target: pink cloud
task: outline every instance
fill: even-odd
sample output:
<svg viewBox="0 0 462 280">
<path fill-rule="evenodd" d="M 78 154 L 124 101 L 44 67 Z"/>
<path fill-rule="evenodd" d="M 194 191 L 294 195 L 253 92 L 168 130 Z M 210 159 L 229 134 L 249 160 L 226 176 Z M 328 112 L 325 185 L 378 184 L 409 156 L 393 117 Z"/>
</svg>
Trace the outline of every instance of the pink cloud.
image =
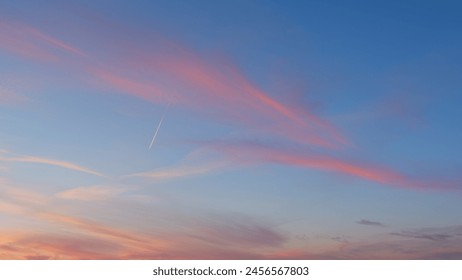
<svg viewBox="0 0 462 280">
<path fill-rule="evenodd" d="M 61 55 L 59 51 L 65 51 L 63 52 L 79 56 L 86 56 L 83 52 L 74 47 L 43 32 L 30 26 L 24 24 L 13 22 L 9 22 L 1 20 L 0 23 L 0 48 L 26 58 L 36 59 L 42 61 L 57 61 Z"/>
<path fill-rule="evenodd" d="M 48 43 L 48 45 L 58 49 L 64 50 L 68 52 L 78 56 L 85 57 L 88 55 L 79 49 L 53 37 L 45 33 L 44 33 L 37 29 L 32 28 L 29 26 L 23 26 L 23 29 L 27 32 L 34 37 L 42 39 L 46 42 Z"/>
<path fill-rule="evenodd" d="M 193 110 L 213 121 L 228 121 L 245 131 L 258 132 L 260 137 L 279 140 L 287 145 L 295 143 L 333 149 L 343 146 L 349 142 L 336 127 L 321 117 L 297 106 L 290 105 L 274 97 L 250 80 L 232 64 L 226 61 L 205 59 L 198 54 L 181 45 L 157 36 L 151 36 L 146 40 L 134 38 L 121 46 L 111 45 L 111 50 L 105 54 L 90 53 L 82 51 L 77 48 L 34 28 L 19 25 L 18 31 L 5 22 L 1 22 L 1 31 L 0 42 L 4 40 L 6 48 L 18 50 L 20 54 L 40 58 L 58 57 L 61 51 L 73 55 L 74 62 L 80 61 L 82 57 L 91 56 L 92 60 L 83 60 L 82 64 L 74 63 L 68 64 L 86 80 L 88 87 L 98 85 L 154 103 L 171 103 Z M 350 161 L 331 156 L 319 154 L 308 154 L 302 150 L 296 153 L 261 147 L 252 151 L 245 151 L 251 160 L 259 160 L 341 173 L 379 183 L 405 187 L 426 188 L 434 188 L 435 184 L 417 182 L 395 170 L 381 166 Z M 50 164 L 101 176 L 98 172 L 70 163 L 23 157 L 22 161 Z M 95 45 L 106 46 L 110 39 L 94 37 Z M 453 188 L 453 183 L 437 182 L 436 188 Z M 124 34 L 108 34 L 122 41 Z M 239 153 L 241 148 L 234 147 L 234 152 Z M 188 170 L 193 174 L 202 170 Z"/>
<path fill-rule="evenodd" d="M 174 103 L 204 113 L 210 117 L 230 121 L 243 127 L 263 131 L 291 141 L 328 147 L 333 147 L 345 144 L 347 141 L 332 124 L 308 111 L 284 103 L 276 99 L 249 80 L 234 66 L 229 62 L 205 60 L 193 51 L 158 36 L 152 37 L 154 48 L 147 51 L 146 46 L 133 40 L 121 47 L 116 45 L 106 46 L 112 50 L 104 55 L 95 52 L 91 53 L 85 52 L 35 28 L 26 25 L 1 21 L 0 26 L 0 41 L 3 48 L 24 57 L 47 61 L 56 61 L 63 58 L 63 53 L 74 55 L 65 57 L 67 62 L 58 67 L 70 67 L 88 79 L 88 86 L 93 86 L 95 81 L 112 89 L 156 103 Z M 103 46 L 109 42 L 97 37 L 91 39 Z M 83 57 L 93 57 L 92 60 L 82 60 Z M 112 34 L 111 36 L 123 36 L 120 34 Z"/>
<path fill-rule="evenodd" d="M 218 143 L 209 144 L 209 147 L 217 151 L 221 151 L 236 161 L 247 162 L 277 163 L 279 164 L 297 166 L 305 168 L 327 171 L 344 174 L 374 182 L 399 187 L 421 189 L 453 189 L 457 187 L 457 184 L 449 181 L 421 180 L 417 180 L 405 175 L 402 173 L 393 169 L 370 163 L 362 163 L 355 161 L 347 160 L 320 154 L 286 150 L 279 148 L 273 148 L 265 145 L 244 143 Z"/>
<path fill-rule="evenodd" d="M 151 102 L 173 103 L 197 110 L 210 117 L 217 117 L 227 120 L 244 127 L 263 131 L 291 141 L 328 147 L 334 147 L 348 142 L 332 124 L 309 112 L 283 103 L 275 99 L 252 83 L 230 63 L 213 63 L 202 59 L 191 51 L 185 51 L 183 47 L 175 53 L 145 53 L 135 47 L 131 52 L 139 55 L 113 62 L 105 68 L 93 68 L 93 73 L 105 84 L 118 91 L 133 95 Z M 143 74 L 135 75 L 141 71 Z"/>
</svg>

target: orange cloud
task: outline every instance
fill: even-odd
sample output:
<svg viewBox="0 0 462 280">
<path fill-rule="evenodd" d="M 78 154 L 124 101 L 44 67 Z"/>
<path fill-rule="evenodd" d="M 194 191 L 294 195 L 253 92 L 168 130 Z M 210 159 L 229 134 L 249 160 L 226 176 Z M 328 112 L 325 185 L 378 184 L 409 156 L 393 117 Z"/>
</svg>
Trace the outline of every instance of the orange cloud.
<svg viewBox="0 0 462 280">
<path fill-rule="evenodd" d="M 53 224 L 57 226 L 39 230 L 31 228 L 12 234 L 7 234 L 4 230 L 0 235 L 0 259 L 24 259 L 37 258 L 60 259 L 195 259 L 262 258 L 260 251 L 264 251 L 264 247 L 280 247 L 284 241 L 284 237 L 278 233 L 262 225 L 247 223 L 234 222 L 226 219 L 215 225 L 201 222 L 199 226 L 195 226 L 178 231 L 173 229 L 167 230 L 164 234 L 143 232 L 108 226 L 96 221 L 48 212 L 32 213 L 39 221 Z"/>
<path fill-rule="evenodd" d="M 260 222 L 256 222 L 251 219 L 239 217 L 234 215 L 206 218 L 189 213 L 185 213 L 183 219 L 176 219 L 174 226 L 163 226 L 154 230 L 149 230 L 118 225 L 109 225 L 99 220 L 84 218 L 90 214 L 85 212 L 85 208 L 80 209 L 79 213 L 71 215 L 67 214 L 69 208 L 58 207 L 55 200 L 60 198 L 49 198 L 28 190 L 13 186 L 0 189 L 0 211 L 7 214 L 30 219 L 32 223 L 22 224 L 22 229 L 12 233 L 5 230 L 0 233 L 0 259 L 30 259 L 34 258 L 53 259 L 199 259 L 262 258 L 261 254 L 266 251 L 283 246 L 286 239 L 281 233 Z M 97 200 L 85 201 L 84 205 L 97 204 Z"/>
<path fill-rule="evenodd" d="M 33 258 L 56 259 L 264 259 L 266 250 L 281 246 L 284 241 L 283 236 L 261 225 L 247 224 L 233 224 L 220 228 L 220 225 L 209 225 L 205 228 L 196 227 L 186 231 L 173 231 L 166 234 L 149 234 L 110 227 L 86 220 L 57 214 L 46 214 L 39 217 L 60 225 L 57 230 L 52 231 L 48 230 L 38 232 L 31 229 L 9 234 L 4 231 L 0 234 L 0 259 L 29 259 Z"/>
<path fill-rule="evenodd" d="M 115 227 L 108 226 L 98 222 L 82 218 L 79 218 L 68 215 L 54 213 L 63 211 L 63 209 L 55 208 L 46 197 L 30 191 L 13 187 L 1 188 L 2 196 L 0 200 L 0 212 L 32 220 L 36 228 L 27 227 L 20 233 L 11 236 L 16 236 L 13 240 L 0 236 L 0 246 L 9 246 L 24 254 L 30 255 L 31 250 L 37 250 L 39 256 L 47 255 L 51 258 L 84 259 L 94 258 L 98 259 L 103 258 L 108 256 L 96 246 L 87 254 L 83 254 L 78 247 L 68 247 L 72 242 L 67 243 L 60 239 L 60 232 L 69 237 L 66 239 L 74 240 L 76 244 L 83 243 L 90 241 L 99 240 L 102 244 L 107 243 L 115 244 L 127 251 L 132 251 L 143 252 L 147 251 L 156 252 L 160 250 L 165 250 L 165 246 L 171 243 L 169 240 L 158 239 L 156 242 L 154 237 L 146 234 Z M 52 239 L 47 238 L 37 239 L 40 235 L 40 232 L 49 232 L 50 230 L 56 233 Z M 14 259 L 25 258 L 25 256 L 8 256 L 0 254 L 0 258 L 10 258 Z M 122 258 L 123 254 L 116 254 L 118 258 Z M 45 205 L 45 202 L 47 207 L 40 207 Z M 34 197 L 38 200 L 33 201 Z M 65 242 L 60 245 L 61 241 Z"/>
<path fill-rule="evenodd" d="M 349 242 L 340 246 L 328 245 L 310 249 L 298 246 L 301 244 L 288 244 L 289 238 L 271 226 L 244 216 L 228 215 L 199 216 L 189 213 L 181 219 L 176 219 L 175 227 L 164 227 L 160 230 L 153 231 L 120 226 L 112 226 L 93 219 L 85 218 L 85 213 L 70 215 L 63 213 L 65 209 L 55 208 L 48 198 L 40 194 L 12 186 L 1 188 L 0 202 L 9 201 L 8 207 L 15 206 L 11 209 L 2 208 L 6 203 L 0 203 L 0 211 L 7 210 L 7 213 L 34 218 L 34 222 L 27 227 L 13 231 L 6 229 L 0 233 L 0 259 L 427 259 L 449 259 L 460 255 L 460 226 L 418 229 L 409 234 L 390 234 L 388 239 L 384 241 L 382 235 L 379 243 L 370 242 Z M 403 243 L 412 250 L 401 251 Z M 36 205 L 47 205 L 38 209 Z"/>
<path fill-rule="evenodd" d="M 4 233 L 0 237 L 0 259 L 114 259 L 114 256 L 117 256 L 122 247 L 116 243 L 107 241 L 89 236 L 81 235 L 76 235 L 61 233 L 40 233 L 32 234 L 27 231 L 14 232 L 14 237 L 10 237 Z"/>
<path fill-rule="evenodd" d="M 49 202 L 49 198 L 45 196 L 36 192 L 25 189 L 10 183 L 7 179 L 0 181 L 0 212 L 27 217 L 31 217 L 30 213 L 34 213 L 37 209 Z"/>
</svg>

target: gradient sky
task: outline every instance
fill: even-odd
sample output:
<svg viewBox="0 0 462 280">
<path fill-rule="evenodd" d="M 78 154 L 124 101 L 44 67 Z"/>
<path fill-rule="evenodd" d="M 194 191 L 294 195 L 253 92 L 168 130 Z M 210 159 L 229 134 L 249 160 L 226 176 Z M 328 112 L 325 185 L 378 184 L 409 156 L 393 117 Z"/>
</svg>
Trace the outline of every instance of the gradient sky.
<svg viewBox="0 0 462 280">
<path fill-rule="evenodd" d="M 0 259 L 462 259 L 462 132 L 460 128 L 462 96 L 462 4 L 457 1 L 114 1 L 0 1 Z"/>
</svg>

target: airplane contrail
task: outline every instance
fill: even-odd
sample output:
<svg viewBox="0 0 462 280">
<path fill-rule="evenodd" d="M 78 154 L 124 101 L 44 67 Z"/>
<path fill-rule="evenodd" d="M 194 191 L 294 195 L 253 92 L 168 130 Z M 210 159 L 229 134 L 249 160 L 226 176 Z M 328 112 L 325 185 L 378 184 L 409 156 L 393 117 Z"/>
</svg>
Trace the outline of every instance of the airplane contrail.
<svg viewBox="0 0 462 280">
<path fill-rule="evenodd" d="M 165 110 L 161 118 L 154 134 L 150 144 L 148 150 L 152 150 L 151 149 L 154 143 L 158 133 L 163 121 L 168 108 L 169 108 L 170 103 Z"/>
</svg>

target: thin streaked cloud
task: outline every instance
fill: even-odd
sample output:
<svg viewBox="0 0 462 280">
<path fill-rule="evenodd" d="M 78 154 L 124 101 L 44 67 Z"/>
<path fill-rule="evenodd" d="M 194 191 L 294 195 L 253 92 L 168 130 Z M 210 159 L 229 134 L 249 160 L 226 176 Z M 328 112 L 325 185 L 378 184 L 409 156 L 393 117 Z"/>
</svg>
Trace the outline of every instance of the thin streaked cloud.
<svg viewBox="0 0 462 280">
<path fill-rule="evenodd" d="M 166 180 L 175 179 L 194 176 L 203 175 L 222 169 L 225 167 L 230 166 L 228 162 L 222 161 L 224 162 L 219 162 L 207 163 L 199 165 L 182 165 L 169 168 L 165 168 L 157 169 L 152 171 L 137 173 L 128 176 L 130 177 L 142 177 L 147 179 L 162 180 Z"/>
<path fill-rule="evenodd" d="M 218 141 L 204 144 L 215 151 L 219 151 L 225 154 L 231 159 L 239 162 L 274 163 L 284 165 L 288 165 L 343 174 L 386 185 L 411 189 L 418 189 L 425 190 L 429 189 L 442 190 L 455 190 L 460 189 L 459 185 L 457 181 L 436 181 L 432 182 L 428 180 L 410 177 L 397 170 L 376 164 L 366 163 L 338 158 L 333 156 L 316 153 L 293 150 L 289 150 L 282 148 L 273 147 L 264 144 L 248 142 L 222 142 Z"/>
<path fill-rule="evenodd" d="M 71 162 L 64 161 L 53 159 L 41 157 L 31 156 L 12 156 L 10 157 L 0 157 L 0 161 L 7 162 L 11 162 L 37 164 L 41 164 L 53 166 L 81 172 L 101 177 L 107 177 L 101 173 L 96 171 Z"/>
<path fill-rule="evenodd" d="M 63 199 L 76 200 L 90 201 L 105 200 L 111 199 L 119 195 L 127 192 L 134 189 L 133 187 L 120 187 L 100 185 L 93 186 L 84 186 L 70 189 L 57 193 L 56 197 Z"/>
</svg>

